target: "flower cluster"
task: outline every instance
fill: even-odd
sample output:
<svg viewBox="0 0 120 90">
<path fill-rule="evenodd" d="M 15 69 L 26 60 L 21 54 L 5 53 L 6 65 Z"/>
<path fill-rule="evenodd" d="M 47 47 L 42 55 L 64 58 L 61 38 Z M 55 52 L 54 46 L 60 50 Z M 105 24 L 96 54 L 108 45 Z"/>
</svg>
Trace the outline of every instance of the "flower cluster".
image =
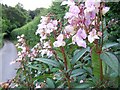
<svg viewBox="0 0 120 90">
<path fill-rule="evenodd" d="M 37 57 L 40 52 L 40 48 L 41 48 L 39 43 L 35 45 L 32 49 L 29 49 L 29 48 L 26 43 L 24 36 L 24 34 L 22 34 L 22 35 L 17 37 L 18 39 L 18 44 L 17 42 L 16 46 L 18 50 L 18 57 L 16 61 L 20 62 L 22 60 L 26 60 L 26 56 L 27 57 L 31 58 L 29 59 L 32 60 L 36 57 Z"/>
<path fill-rule="evenodd" d="M 32 60 L 39 55 L 40 51 L 41 48 L 40 43 L 37 43 L 30 51 L 29 55 L 27 56 L 30 57 L 31 61 Z"/>
<path fill-rule="evenodd" d="M 98 19 L 100 15 L 99 14 L 105 15 L 109 10 L 109 7 L 105 7 L 105 6 L 100 4 L 101 0 L 86 0 L 85 3 L 81 3 L 77 4 L 73 1 L 75 0 L 70 0 L 66 1 L 63 1 L 61 5 L 65 5 L 67 4 L 69 8 L 69 11 L 65 13 L 64 19 L 67 19 L 67 23 L 68 22 L 66 26 L 62 26 L 61 30 L 62 31 L 58 32 L 58 26 L 60 21 L 54 20 L 51 19 L 50 16 L 42 16 L 40 22 L 39 26 L 38 24 L 38 30 L 37 28 L 36 34 L 39 34 L 40 36 L 40 41 L 42 48 L 42 50 L 40 50 L 42 56 L 46 55 L 45 54 L 49 57 L 51 57 L 53 53 L 51 49 L 52 49 L 52 46 L 57 47 L 65 46 L 66 44 L 65 39 L 69 39 L 72 38 L 72 43 L 84 48 L 88 47 L 87 46 L 87 43 L 92 43 L 97 39 L 99 39 L 102 35 L 102 33 L 99 28 L 101 24 L 101 21 L 99 20 Z M 55 41 L 51 43 L 51 42 L 48 37 L 51 36 L 51 35 L 54 31 L 57 32 L 57 35 L 53 35 L 55 39 Z"/>
<path fill-rule="evenodd" d="M 47 36 L 49 36 L 51 32 L 54 32 L 52 31 L 57 30 L 57 24 L 58 24 L 57 20 L 51 20 L 50 17 L 46 16 L 45 18 L 45 16 L 41 16 L 42 20 L 41 18 L 40 23 L 38 26 L 38 30 L 37 28 L 36 36 L 38 33 L 40 36 L 40 41 L 43 42 L 46 38 L 47 40 Z"/>
<path fill-rule="evenodd" d="M 24 34 L 22 34 L 22 35 L 17 37 L 18 39 L 18 44 L 17 42 L 16 46 L 18 50 L 18 56 L 17 61 L 20 61 L 24 59 L 24 57 L 28 56 L 29 52 L 29 48 L 27 46 L 24 38 Z"/>
<path fill-rule="evenodd" d="M 36 32 L 36 36 L 38 33 L 40 36 L 40 42 L 42 49 L 40 51 L 42 58 L 44 55 L 48 55 L 46 56 L 50 57 L 54 54 L 53 53 L 51 49 L 52 49 L 51 43 L 49 39 L 49 36 L 51 36 L 51 33 L 56 30 L 57 30 L 58 21 L 56 20 L 49 19 L 51 18 L 47 16 L 41 16 L 42 20 L 41 18 L 40 23 L 38 26 L 38 28 Z"/>
<path fill-rule="evenodd" d="M 75 44 L 75 43 L 79 46 L 86 48 L 86 39 L 88 38 L 89 43 L 95 42 L 94 41 L 95 39 L 99 39 L 99 35 L 100 37 L 102 33 L 100 31 L 98 27 L 99 27 L 101 22 L 98 21 L 98 16 L 99 12 L 103 15 L 109 11 L 109 7 L 102 6 L 101 3 L 100 5 L 101 0 L 86 0 L 84 5 L 83 3 L 82 3 L 78 5 L 77 6 L 73 0 L 69 0 L 67 1 L 63 1 L 61 5 L 66 5 L 66 3 L 69 7 L 69 11 L 65 14 L 64 18 L 67 19 L 69 24 L 65 27 L 64 31 L 65 35 L 69 38 L 71 35 L 72 37 L 72 43 Z"/>
</svg>

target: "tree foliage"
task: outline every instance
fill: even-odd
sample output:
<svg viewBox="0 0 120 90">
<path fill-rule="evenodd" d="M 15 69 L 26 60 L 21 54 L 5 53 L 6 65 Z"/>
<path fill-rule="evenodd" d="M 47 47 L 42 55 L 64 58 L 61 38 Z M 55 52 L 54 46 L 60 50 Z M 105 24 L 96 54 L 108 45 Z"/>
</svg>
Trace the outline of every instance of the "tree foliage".
<svg viewBox="0 0 120 90">
<path fill-rule="evenodd" d="M 39 40 L 39 39 L 35 34 L 35 32 L 37 28 L 37 24 L 38 24 L 40 19 L 42 15 L 45 15 L 48 11 L 48 10 L 44 8 L 45 9 L 40 9 L 41 13 L 40 11 L 39 15 L 35 17 L 32 21 L 19 28 L 14 29 L 11 33 L 12 40 L 15 41 L 17 40 L 17 36 L 22 35 L 20 34 L 24 34 L 26 38 L 27 42 L 27 44 L 31 47 L 35 45 Z"/>
<path fill-rule="evenodd" d="M 24 25 L 29 21 L 31 20 L 29 20 L 30 18 L 28 12 L 24 9 L 23 9 L 22 5 L 18 4 L 14 7 L 9 6 L 1 4 L 0 5 L 2 9 L 1 13 L 2 11 L 2 32 L 5 33 L 3 32 L 10 33 L 13 29 L 18 28 Z"/>
<path fill-rule="evenodd" d="M 118 2 L 110 2 L 106 3 L 108 7 L 109 5 L 110 9 L 110 10 L 106 16 L 108 18 L 106 20 L 107 22 L 113 19 L 115 20 L 112 22 L 116 22 L 115 26 L 114 24 L 109 27 L 108 26 L 108 31 L 110 34 L 110 40 L 115 41 L 117 41 L 117 39 L 120 39 L 120 26 L 119 28 L 120 22 L 120 11 L 119 13 L 120 9 L 120 1 Z"/>
</svg>

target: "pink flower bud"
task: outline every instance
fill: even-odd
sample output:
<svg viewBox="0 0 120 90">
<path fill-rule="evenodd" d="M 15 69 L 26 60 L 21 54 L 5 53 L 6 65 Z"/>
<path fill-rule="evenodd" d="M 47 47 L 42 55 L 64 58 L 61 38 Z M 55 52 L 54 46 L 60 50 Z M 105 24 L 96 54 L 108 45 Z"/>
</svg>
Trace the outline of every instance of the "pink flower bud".
<svg viewBox="0 0 120 90">
<path fill-rule="evenodd" d="M 102 31 L 101 33 L 100 31 L 96 34 L 101 37 L 102 35 Z"/>
</svg>

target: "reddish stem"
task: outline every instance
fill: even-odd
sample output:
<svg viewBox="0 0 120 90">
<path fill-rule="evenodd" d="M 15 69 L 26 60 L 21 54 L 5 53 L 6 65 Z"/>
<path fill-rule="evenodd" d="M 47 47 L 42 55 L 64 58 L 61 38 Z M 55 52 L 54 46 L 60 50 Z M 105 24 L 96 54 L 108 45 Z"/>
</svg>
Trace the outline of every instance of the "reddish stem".
<svg viewBox="0 0 120 90">
<path fill-rule="evenodd" d="M 67 66 L 67 61 L 65 52 L 64 47 L 61 47 L 62 55 L 63 53 L 64 62 L 66 70 L 68 69 Z"/>
</svg>

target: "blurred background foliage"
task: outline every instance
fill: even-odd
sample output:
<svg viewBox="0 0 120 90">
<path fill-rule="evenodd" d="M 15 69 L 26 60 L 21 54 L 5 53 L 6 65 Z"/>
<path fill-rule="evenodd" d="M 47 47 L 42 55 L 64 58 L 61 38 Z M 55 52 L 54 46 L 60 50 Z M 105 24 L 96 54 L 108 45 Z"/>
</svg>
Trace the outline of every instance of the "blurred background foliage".
<svg viewBox="0 0 120 90">
<path fill-rule="evenodd" d="M 18 3 L 15 7 L 7 6 L 6 4 L 4 5 L 0 3 L 1 17 L 3 18 L 1 19 L 2 25 L 2 33 L 7 33 L 8 38 L 11 38 L 11 32 L 15 29 L 19 28 L 25 25 L 34 19 L 34 18 L 40 14 L 40 12 L 42 13 L 46 13 L 43 11 L 46 9 L 42 8 L 36 8 L 38 9 L 31 11 L 32 10 L 28 10 L 28 11 L 24 9 L 22 4 Z"/>
<path fill-rule="evenodd" d="M 114 42 L 115 42 L 119 43 L 118 47 L 112 48 L 111 51 L 115 51 L 115 53 L 117 56 L 120 62 L 120 1 L 118 2 L 109 2 L 105 4 L 110 7 L 110 11 L 106 14 L 106 22 L 108 22 L 112 20 L 115 21 L 115 24 L 112 25 L 111 23 L 107 29 L 108 34 L 109 32 L 108 38 L 108 42 L 111 42 L 109 41 Z"/>
<path fill-rule="evenodd" d="M 14 42 L 15 41 L 17 40 L 17 36 L 24 34 L 27 41 L 27 44 L 31 47 L 33 47 L 39 40 L 39 39 L 35 34 L 35 33 L 37 29 L 37 25 L 39 24 L 41 16 L 40 18 L 40 16 L 47 14 L 47 9 L 43 9 L 42 7 L 41 12 L 42 13 L 37 14 L 39 15 L 35 14 L 38 16 L 34 17 L 35 18 L 31 20 L 33 21 L 29 22 L 23 26 L 19 28 L 14 29 L 11 33 L 11 38 Z"/>
<path fill-rule="evenodd" d="M 110 11 L 107 13 L 106 18 L 107 19 L 106 22 L 108 22 L 113 19 L 114 19 L 118 22 L 114 25 L 111 25 L 110 29 L 109 27 L 108 30 L 109 34 L 110 32 L 110 40 L 115 41 L 117 41 L 117 39 L 120 39 L 120 1 L 118 2 L 110 2 L 105 4 L 110 7 Z"/>
</svg>

